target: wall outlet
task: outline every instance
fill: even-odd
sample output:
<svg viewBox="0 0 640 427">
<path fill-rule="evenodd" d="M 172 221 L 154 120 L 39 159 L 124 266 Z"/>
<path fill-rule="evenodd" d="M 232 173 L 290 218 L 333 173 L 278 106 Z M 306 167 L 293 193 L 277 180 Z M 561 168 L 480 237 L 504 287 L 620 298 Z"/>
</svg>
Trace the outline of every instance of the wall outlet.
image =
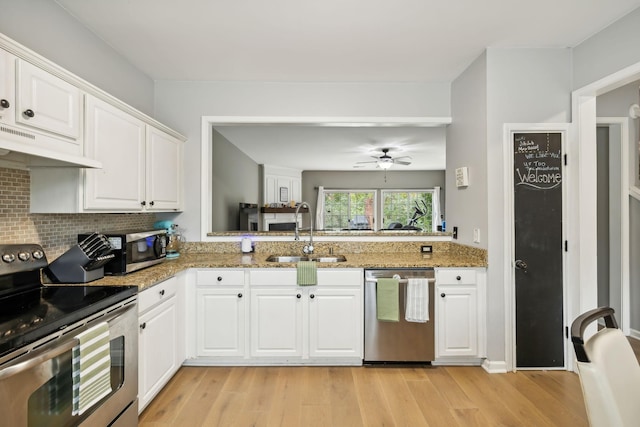
<svg viewBox="0 0 640 427">
<path fill-rule="evenodd" d="M 426 254 L 430 254 L 434 251 L 432 251 L 432 246 L 430 245 L 422 245 L 421 248 L 421 253 Z"/>
<path fill-rule="evenodd" d="M 452 233 L 452 237 L 453 239 L 457 239 L 458 237 L 458 228 L 459 227 L 455 226 L 454 225 Z"/>
<path fill-rule="evenodd" d="M 476 243 L 480 243 L 480 229 L 478 228 L 474 228 L 473 233 L 473 242 Z"/>
</svg>

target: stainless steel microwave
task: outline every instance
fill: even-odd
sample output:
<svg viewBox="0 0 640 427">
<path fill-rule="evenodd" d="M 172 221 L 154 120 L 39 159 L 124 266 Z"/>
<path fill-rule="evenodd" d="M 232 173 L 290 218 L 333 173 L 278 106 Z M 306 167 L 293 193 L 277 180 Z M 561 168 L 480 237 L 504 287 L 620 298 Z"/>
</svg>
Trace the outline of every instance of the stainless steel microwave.
<svg viewBox="0 0 640 427">
<path fill-rule="evenodd" d="M 141 231 L 132 231 L 108 232 L 102 233 L 107 237 L 112 248 L 112 252 L 116 257 L 104 265 L 104 273 L 110 275 L 122 275 L 163 262 L 166 258 L 166 248 L 168 239 L 166 229 L 161 230 Z M 88 236 L 88 234 L 82 234 L 77 236 L 79 242 Z"/>
</svg>

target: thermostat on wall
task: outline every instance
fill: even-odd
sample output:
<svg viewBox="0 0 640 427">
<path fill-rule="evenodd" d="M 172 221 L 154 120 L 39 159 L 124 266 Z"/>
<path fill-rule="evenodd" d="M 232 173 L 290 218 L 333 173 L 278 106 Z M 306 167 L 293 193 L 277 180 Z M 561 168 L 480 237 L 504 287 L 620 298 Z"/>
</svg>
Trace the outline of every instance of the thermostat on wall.
<svg viewBox="0 0 640 427">
<path fill-rule="evenodd" d="M 465 187 L 469 185 L 468 168 L 469 167 L 461 167 L 456 169 L 456 186 L 459 187 Z"/>
</svg>

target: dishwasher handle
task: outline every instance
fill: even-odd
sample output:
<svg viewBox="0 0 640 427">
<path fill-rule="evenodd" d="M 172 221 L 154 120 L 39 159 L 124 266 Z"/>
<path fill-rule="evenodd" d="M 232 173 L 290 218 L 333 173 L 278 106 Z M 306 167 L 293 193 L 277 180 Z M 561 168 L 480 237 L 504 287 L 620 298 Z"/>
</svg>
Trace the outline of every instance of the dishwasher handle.
<svg viewBox="0 0 640 427">
<path fill-rule="evenodd" d="M 364 282 L 377 283 L 378 279 L 376 278 L 366 278 Z M 398 282 L 401 284 L 405 284 L 407 283 L 409 279 L 398 279 Z M 429 283 L 435 283 L 435 278 L 425 278 L 427 279 Z"/>
</svg>

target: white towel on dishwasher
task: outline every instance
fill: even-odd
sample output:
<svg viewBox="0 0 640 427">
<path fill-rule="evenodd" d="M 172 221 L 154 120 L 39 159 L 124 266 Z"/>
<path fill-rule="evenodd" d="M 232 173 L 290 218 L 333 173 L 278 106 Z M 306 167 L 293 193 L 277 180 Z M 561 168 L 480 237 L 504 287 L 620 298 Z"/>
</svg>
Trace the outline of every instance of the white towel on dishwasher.
<svg viewBox="0 0 640 427">
<path fill-rule="evenodd" d="M 429 296 L 428 279 L 414 278 L 409 278 L 407 284 L 405 292 L 405 320 L 409 322 L 425 323 L 425 322 L 429 321 Z"/>
</svg>

